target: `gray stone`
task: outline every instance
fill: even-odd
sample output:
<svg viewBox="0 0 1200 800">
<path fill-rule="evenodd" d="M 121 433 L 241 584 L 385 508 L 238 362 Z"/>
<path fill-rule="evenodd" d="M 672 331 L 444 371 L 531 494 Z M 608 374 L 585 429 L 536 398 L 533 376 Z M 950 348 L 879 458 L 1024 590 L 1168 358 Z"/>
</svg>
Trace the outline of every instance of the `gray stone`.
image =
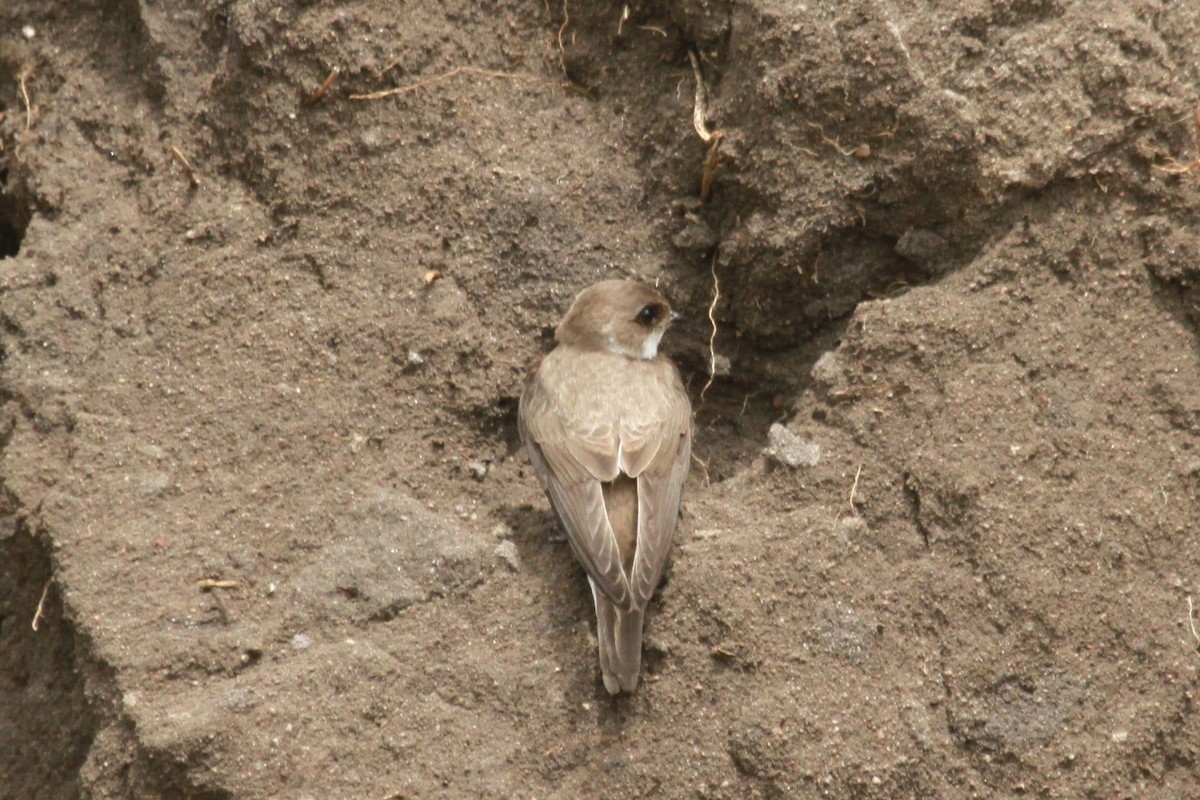
<svg viewBox="0 0 1200 800">
<path fill-rule="evenodd" d="M 812 467 L 819 463 L 821 454 L 819 445 L 808 441 L 795 434 L 782 424 L 776 423 L 770 427 L 768 434 L 768 446 L 765 451 L 766 456 L 790 467 Z"/>
<path fill-rule="evenodd" d="M 510 540 L 504 540 L 494 548 L 494 554 L 506 563 L 509 569 L 514 572 L 520 572 L 521 566 L 519 553 L 515 543 Z"/>
</svg>

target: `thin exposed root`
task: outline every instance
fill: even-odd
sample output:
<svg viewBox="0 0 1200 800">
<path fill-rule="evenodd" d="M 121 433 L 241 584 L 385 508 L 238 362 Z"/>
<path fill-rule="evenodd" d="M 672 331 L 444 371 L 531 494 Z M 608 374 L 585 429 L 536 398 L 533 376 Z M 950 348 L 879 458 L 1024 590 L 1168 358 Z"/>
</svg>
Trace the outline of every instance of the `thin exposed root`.
<svg viewBox="0 0 1200 800">
<path fill-rule="evenodd" d="M 1180 175 L 1187 174 L 1200 167 L 1200 157 L 1185 163 L 1181 163 L 1173 158 L 1168 158 L 1166 164 L 1152 164 L 1150 169 L 1172 175 Z M 1193 112 L 1193 121 L 1195 132 L 1195 143 L 1198 150 L 1200 150 L 1200 105 Z"/>
<path fill-rule="evenodd" d="M 708 131 L 708 96 L 698 56 L 694 49 L 689 49 L 688 54 L 693 70 L 695 81 L 695 90 L 693 114 L 693 126 L 700 138 L 706 143 L 711 142 L 714 136 L 720 133 Z"/>
<path fill-rule="evenodd" d="M 711 486 L 709 471 L 707 462 L 701 459 L 693 452 L 691 457 L 700 467 L 704 474 L 705 487 L 707 488 Z"/>
<path fill-rule="evenodd" d="M 47 597 L 51 582 L 48 580 L 45 584 L 35 611 L 31 624 L 32 630 L 36 632 L 39 630 L 40 622 L 44 616 L 44 604 Z"/>
<path fill-rule="evenodd" d="M 563 0 L 562 6 L 563 12 L 563 21 L 557 33 L 557 41 L 559 50 L 560 62 L 560 66 L 564 76 L 567 76 L 567 70 L 565 60 L 565 49 L 563 40 L 563 36 L 570 22 L 568 0 Z"/>
<path fill-rule="evenodd" d="M 18 85 L 22 97 L 25 113 L 25 130 L 27 131 L 31 128 L 32 116 L 31 100 L 26 85 L 27 80 L 32 74 L 32 66 L 22 71 L 18 78 Z"/>
<path fill-rule="evenodd" d="M 703 167 L 701 180 L 700 199 L 702 203 L 706 203 L 711 197 L 713 183 L 718 165 L 718 153 L 724 134 L 718 130 L 712 137 Z"/>
<path fill-rule="evenodd" d="M 303 106 L 308 107 L 313 106 L 322 100 L 328 93 L 336 81 L 340 74 L 340 67 L 334 66 L 326 78 L 311 95 L 303 101 Z"/>
<path fill-rule="evenodd" d="M 182 168 L 191 188 L 196 190 L 200 185 L 200 181 L 189 161 L 178 147 L 171 145 L 169 149 L 173 156 Z"/>
<path fill-rule="evenodd" d="M 1190 631 L 1193 638 L 1194 644 L 1193 650 L 1200 655 L 1200 633 L 1198 633 L 1196 628 L 1193 602 L 1190 594 L 1187 598 L 1188 612 L 1188 622 Z"/>
<path fill-rule="evenodd" d="M 718 254 L 714 252 L 710 267 L 713 283 L 713 295 L 708 311 L 708 317 L 711 327 L 709 350 L 710 357 L 708 378 L 700 393 L 700 407 L 702 408 L 705 400 L 706 392 L 712 384 L 717 373 L 715 343 L 718 333 L 718 327 L 715 318 L 715 310 L 720 297 L 719 282 L 715 268 Z"/>
<path fill-rule="evenodd" d="M 849 497 L 849 504 L 852 514 L 857 514 L 857 510 L 855 506 L 855 502 L 856 494 L 863 467 L 864 466 L 860 464 L 857 469 Z"/>
<path fill-rule="evenodd" d="M 1200 165 L 1200 160 L 1194 160 L 1185 164 L 1179 162 L 1172 158 L 1163 164 L 1152 164 L 1150 169 L 1172 175 L 1180 175 L 1187 174 L 1191 172 Z"/>
<path fill-rule="evenodd" d="M 411 93 L 434 84 L 461 74 L 472 74 L 486 77 L 519 80 L 527 80 L 546 83 L 559 83 L 539 76 L 523 73 L 511 73 L 466 66 L 460 66 L 443 73 L 404 86 L 363 94 L 350 95 L 349 99 L 355 101 L 371 101 Z"/>
<path fill-rule="evenodd" d="M 699 57 L 694 49 L 689 49 L 688 54 L 693 71 L 695 82 L 695 91 L 693 113 L 693 126 L 698 136 L 709 145 L 703 165 L 702 172 L 700 194 L 701 202 L 707 202 L 711 196 L 713 183 L 718 163 L 719 148 L 724 135 L 723 130 L 709 130 L 709 101 L 707 88 L 704 80 Z"/>
<path fill-rule="evenodd" d="M 240 588 L 242 584 L 239 580 L 225 579 L 217 579 L 205 578 L 197 581 L 196 586 L 202 591 L 210 591 L 214 589 L 231 589 Z"/>
<path fill-rule="evenodd" d="M 823 128 L 819 124 L 811 122 L 805 123 L 810 127 L 816 129 L 819 133 L 823 142 L 831 146 L 843 156 L 848 157 L 852 156 L 860 158 L 868 158 L 871 154 L 871 149 L 869 144 L 861 143 L 853 147 L 843 147 L 838 140 L 829 138 L 824 132 Z"/>
</svg>

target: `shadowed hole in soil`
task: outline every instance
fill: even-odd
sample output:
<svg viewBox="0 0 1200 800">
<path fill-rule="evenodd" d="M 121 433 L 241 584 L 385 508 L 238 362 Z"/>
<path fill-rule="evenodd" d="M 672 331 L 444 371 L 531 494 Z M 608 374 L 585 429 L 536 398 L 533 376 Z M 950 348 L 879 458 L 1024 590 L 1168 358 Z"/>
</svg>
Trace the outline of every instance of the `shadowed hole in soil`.
<svg viewBox="0 0 1200 800">
<path fill-rule="evenodd" d="M 21 183 L 17 180 L 6 156 L 0 153 L 0 259 L 14 256 L 18 254 L 28 225 L 32 215 L 27 193 Z"/>
<path fill-rule="evenodd" d="M 32 203 L 16 157 L 16 131 L 23 127 L 28 129 L 29 102 L 22 95 L 25 77 L 31 72 L 31 55 L 11 39 L 0 43 L 0 122 L 4 123 L 0 128 L 0 259 L 16 256 L 19 251 L 32 214 Z"/>
<path fill-rule="evenodd" d="M 188 798 L 195 800 L 227 800 L 229 794 L 194 786 L 186 775 L 186 765 L 161 752 L 145 752 L 137 745 L 130 721 L 114 718 L 115 691 L 111 671 L 80 651 L 80 640 L 71 621 L 65 617 L 58 584 L 52 580 L 51 557 L 46 545 L 15 520 L 16 500 L 0 486 L 0 777 L 0 799 L 74 800 L 99 779 L 119 788 L 114 796 L 131 796 L 135 785 L 146 792 L 145 796 Z M 252 650 L 247 653 L 253 663 L 261 656 Z M 131 763 L 117 764 L 134 753 Z"/>
<path fill-rule="evenodd" d="M 81 790 L 80 771 L 97 731 L 97 722 L 86 701 L 83 679 L 75 665 L 75 635 L 64 615 L 57 587 L 51 582 L 50 553 L 27 531 L 7 515 L 0 517 L 0 627 L 0 774 L 7 776 L 0 790 L 1 797 L 77 798 Z M 13 505 L 0 498 L 0 512 L 7 514 Z M 37 630 L 32 627 L 36 616 Z"/>
</svg>

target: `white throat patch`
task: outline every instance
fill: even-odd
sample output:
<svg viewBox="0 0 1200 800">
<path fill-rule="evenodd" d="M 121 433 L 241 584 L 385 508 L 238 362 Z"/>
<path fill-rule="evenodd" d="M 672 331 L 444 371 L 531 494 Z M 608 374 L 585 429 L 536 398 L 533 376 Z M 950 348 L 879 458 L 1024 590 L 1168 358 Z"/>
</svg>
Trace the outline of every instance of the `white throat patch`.
<svg viewBox="0 0 1200 800">
<path fill-rule="evenodd" d="M 660 328 L 651 333 L 644 342 L 641 354 L 641 359 L 650 360 L 656 358 L 658 346 L 665 330 Z"/>
</svg>

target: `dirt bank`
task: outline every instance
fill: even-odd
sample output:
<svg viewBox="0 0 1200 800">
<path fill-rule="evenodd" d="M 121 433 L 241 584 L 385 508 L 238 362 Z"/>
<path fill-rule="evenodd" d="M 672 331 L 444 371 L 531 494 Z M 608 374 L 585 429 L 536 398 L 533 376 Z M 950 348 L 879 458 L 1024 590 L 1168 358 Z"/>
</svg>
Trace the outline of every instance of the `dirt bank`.
<svg viewBox="0 0 1200 800">
<path fill-rule="evenodd" d="M 890 2 L 447 3 L 13 0 L 0 9 L 0 770 L 0 798 L 505 797 L 1137 797 L 1198 795 L 1197 640 L 1188 601 L 1200 602 L 1200 241 L 1197 237 L 1200 9 L 1173 2 L 967 2 L 911 10 Z M 515 402 L 522 376 L 577 289 L 611 275 L 655 282 L 688 317 L 663 342 L 684 370 L 697 412 L 696 455 L 672 568 L 649 614 L 645 682 L 634 697 L 610 701 L 597 672 L 587 589 L 515 439 Z M 692 53 L 709 89 L 709 128 L 722 136 L 708 201 L 700 201 L 708 149 L 695 128 Z"/>
</svg>

